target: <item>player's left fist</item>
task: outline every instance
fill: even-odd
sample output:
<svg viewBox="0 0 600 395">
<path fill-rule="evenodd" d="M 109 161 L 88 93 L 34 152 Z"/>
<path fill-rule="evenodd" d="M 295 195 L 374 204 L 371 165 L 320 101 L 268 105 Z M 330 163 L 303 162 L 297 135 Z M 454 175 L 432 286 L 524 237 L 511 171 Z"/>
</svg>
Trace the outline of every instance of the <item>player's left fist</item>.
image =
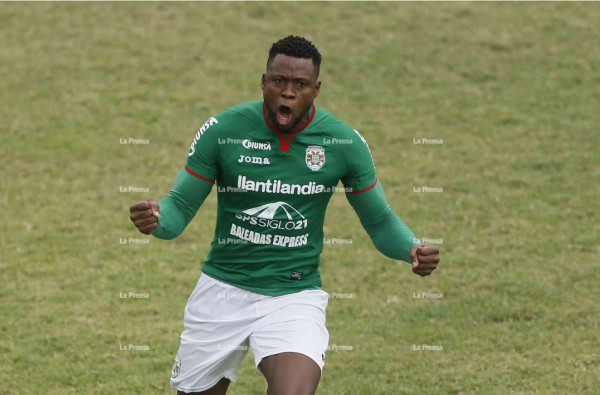
<svg viewBox="0 0 600 395">
<path fill-rule="evenodd" d="M 419 246 L 413 246 L 410 251 L 410 256 L 412 263 L 412 272 L 421 276 L 426 276 L 431 274 L 437 267 L 440 260 L 439 249 L 437 246 L 427 245 L 423 245 Z"/>
</svg>

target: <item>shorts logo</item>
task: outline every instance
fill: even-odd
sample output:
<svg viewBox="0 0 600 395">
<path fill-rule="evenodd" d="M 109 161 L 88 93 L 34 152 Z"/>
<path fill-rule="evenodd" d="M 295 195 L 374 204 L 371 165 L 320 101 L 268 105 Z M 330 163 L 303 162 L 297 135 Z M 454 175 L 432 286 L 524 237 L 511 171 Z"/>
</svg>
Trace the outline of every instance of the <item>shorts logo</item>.
<svg viewBox="0 0 600 395">
<path fill-rule="evenodd" d="M 306 154 L 305 161 L 306 159 L 306 164 L 311 170 L 316 171 L 322 168 L 325 162 L 325 153 L 323 147 L 314 145 L 312 146 L 308 146 L 306 150 Z"/>
<path fill-rule="evenodd" d="M 179 375 L 181 366 L 181 360 L 179 355 L 177 355 L 173 365 L 171 374 L 171 378 L 175 378 Z"/>
</svg>

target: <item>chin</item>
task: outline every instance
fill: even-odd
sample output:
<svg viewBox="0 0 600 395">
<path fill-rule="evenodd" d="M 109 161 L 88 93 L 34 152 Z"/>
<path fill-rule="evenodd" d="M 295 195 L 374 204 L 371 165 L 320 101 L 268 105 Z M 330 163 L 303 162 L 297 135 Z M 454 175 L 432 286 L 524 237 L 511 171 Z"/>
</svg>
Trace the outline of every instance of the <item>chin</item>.
<svg viewBox="0 0 600 395">
<path fill-rule="evenodd" d="M 288 133 L 292 131 L 297 125 L 289 125 L 284 127 L 284 126 L 277 124 L 276 124 L 278 130 L 284 133 Z"/>
</svg>

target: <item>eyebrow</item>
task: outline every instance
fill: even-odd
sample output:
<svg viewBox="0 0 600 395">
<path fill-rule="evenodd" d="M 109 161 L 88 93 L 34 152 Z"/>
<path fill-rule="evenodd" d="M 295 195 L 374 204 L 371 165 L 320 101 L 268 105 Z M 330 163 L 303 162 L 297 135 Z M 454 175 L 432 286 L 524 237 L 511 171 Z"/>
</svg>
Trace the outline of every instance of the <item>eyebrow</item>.
<svg viewBox="0 0 600 395">
<path fill-rule="evenodd" d="M 310 78 L 306 77 L 294 77 L 296 78 L 292 78 L 292 81 L 297 82 L 310 82 Z M 272 73 L 271 76 L 271 78 L 277 78 L 281 79 L 288 80 L 290 79 L 286 76 L 282 74 Z"/>
</svg>

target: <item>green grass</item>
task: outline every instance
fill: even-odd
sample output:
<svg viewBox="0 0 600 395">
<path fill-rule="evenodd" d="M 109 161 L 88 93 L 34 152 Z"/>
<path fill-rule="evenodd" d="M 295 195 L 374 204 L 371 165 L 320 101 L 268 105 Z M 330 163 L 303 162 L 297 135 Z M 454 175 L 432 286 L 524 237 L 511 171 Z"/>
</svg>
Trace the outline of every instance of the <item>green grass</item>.
<svg viewBox="0 0 600 395">
<path fill-rule="evenodd" d="M 352 245 L 326 245 L 322 260 L 323 285 L 329 292 L 352 293 L 352 299 L 330 299 L 327 318 L 332 344 L 352 346 L 352 351 L 330 351 L 318 394 L 596 394 L 600 384 L 598 283 L 599 171 L 600 4 L 594 3 L 4 3 L 0 4 L 0 107 L 1 125 L 0 230 L 0 394 L 169 394 L 168 380 L 182 325 L 183 306 L 195 284 L 213 232 L 216 200 L 213 193 L 183 235 L 170 243 L 152 239 L 148 245 L 120 245 L 119 238 L 139 237 L 128 220 L 128 206 L 139 199 L 163 197 L 184 160 L 196 127 L 210 115 L 239 102 L 260 98 L 259 80 L 270 44 L 288 33 L 304 35 L 315 42 L 323 54 L 322 91 L 316 102 L 360 130 L 369 142 L 391 205 L 419 237 L 443 239 L 441 268 L 425 280 L 412 274 L 407 264 L 387 260 L 374 249 L 342 194 L 333 196 L 326 220 L 326 237 L 353 239 Z M 264 394 L 264 381 L 246 357 L 230 395 Z M 150 187 L 150 193 L 119 193 L 119 185 Z M 413 138 L 443 138 L 442 145 L 414 145 Z M 150 139 L 149 145 L 120 145 L 119 138 Z M 413 186 L 443 187 L 443 193 L 413 193 Z M 442 299 L 414 299 L 413 293 L 443 292 Z M 149 299 L 121 299 L 119 293 L 149 293 Z M 440 351 L 413 351 L 415 344 L 443 346 Z M 120 351 L 128 344 L 149 346 L 149 351 Z"/>
</svg>

